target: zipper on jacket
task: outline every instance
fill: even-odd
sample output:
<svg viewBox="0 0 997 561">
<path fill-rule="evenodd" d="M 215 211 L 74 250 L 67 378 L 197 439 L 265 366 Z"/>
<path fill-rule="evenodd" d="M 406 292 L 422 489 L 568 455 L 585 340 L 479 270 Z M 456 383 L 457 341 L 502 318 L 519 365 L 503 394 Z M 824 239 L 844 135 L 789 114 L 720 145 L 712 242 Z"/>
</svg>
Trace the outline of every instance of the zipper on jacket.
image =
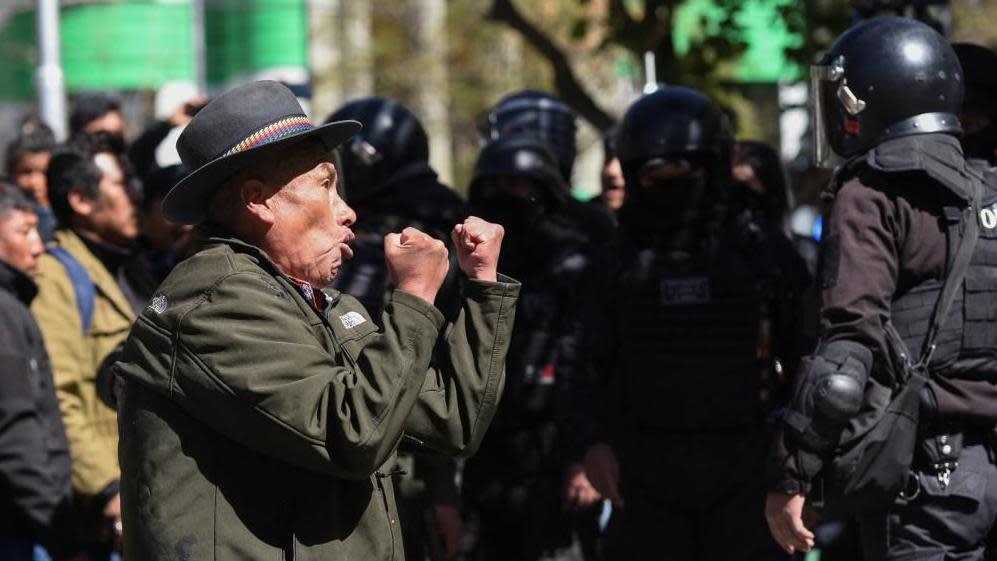
<svg viewBox="0 0 997 561">
<path fill-rule="evenodd" d="M 395 560 L 395 555 L 397 534 L 396 530 L 397 520 L 390 507 L 384 483 L 385 480 L 393 477 L 394 473 L 384 473 L 378 470 L 374 474 L 382 500 L 387 519 L 389 523 L 389 529 L 391 537 L 391 559 Z M 394 484 L 390 480 L 388 484 Z"/>
</svg>

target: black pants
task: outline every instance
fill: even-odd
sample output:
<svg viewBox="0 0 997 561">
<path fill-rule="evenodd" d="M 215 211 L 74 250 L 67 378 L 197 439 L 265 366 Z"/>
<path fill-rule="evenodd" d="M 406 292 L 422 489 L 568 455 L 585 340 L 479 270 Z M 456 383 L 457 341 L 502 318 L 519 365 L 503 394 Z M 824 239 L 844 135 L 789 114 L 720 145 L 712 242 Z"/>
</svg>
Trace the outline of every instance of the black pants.
<svg viewBox="0 0 997 561">
<path fill-rule="evenodd" d="M 769 534 L 764 517 L 765 490 L 762 483 L 761 468 L 767 440 L 765 433 L 752 431 L 722 434 L 696 434 L 663 436 L 642 440 L 633 454 L 623 458 L 625 475 L 623 493 L 625 507 L 614 514 L 619 524 L 611 533 L 606 556 L 613 561 L 665 560 L 670 561 L 768 561 L 788 559 Z"/>
<path fill-rule="evenodd" d="M 920 483 L 920 493 L 911 501 L 898 501 L 887 515 L 865 516 L 860 521 L 865 561 L 984 561 L 988 539 L 997 517 L 997 468 L 991 459 L 988 449 L 983 444 L 967 444 L 960 455 L 958 468 L 952 473 L 948 486 L 943 485 L 935 474 L 924 470 L 916 470 Z"/>
</svg>

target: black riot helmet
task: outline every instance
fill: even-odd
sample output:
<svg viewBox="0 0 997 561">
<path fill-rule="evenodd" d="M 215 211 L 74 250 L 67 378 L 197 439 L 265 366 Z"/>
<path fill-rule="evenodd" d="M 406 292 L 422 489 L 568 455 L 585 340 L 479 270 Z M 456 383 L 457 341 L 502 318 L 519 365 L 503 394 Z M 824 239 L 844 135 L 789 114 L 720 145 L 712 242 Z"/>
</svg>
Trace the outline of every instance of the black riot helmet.
<svg viewBox="0 0 997 561">
<path fill-rule="evenodd" d="M 617 150 L 624 177 L 626 200 L 620 211 L 620 225 L 636 240 L 687 248 L 713 235 L 724 218 L 730 183 L 733 137 L 727 115 L 702 92 L 683 87 L 666 87 L 645 95 L 633 103 L 624 116 L 619 130 Z"/>
<path fill-rule="evenodd" d="M 963 97 L 963 78 L 961 66 L 953 50 L 944 37 L 927 25 L 911 19 L 895 17 L 880 17 L 861 22 L 841 35 L 817 65 L 811 67 L 814 105 L 815 163 L 826 167 L 831 161 L 829 150 L 841 158 L 848 158 L 867 151 L 883 141 L 904 136 L 932 133 L 961 134 L 957 116 Z"/>
<path fill-rule="evenodd" d="M 486 180 L 507 177 L 517 177 L 529 179 L 541 189 L 542 203 L 546 206 L 562 201 L 566 198 L 566 191 L 558 166 L 558 160 L 549 146 L 534 136 L 521 134 L 500 137 L 489 142 L 482 151 L 475 166 L 468 194 L 471 204 L 479 203 L 486 194 L 482 191 Z"/>
<path fill-rule="evenodd" d="M 481 123 L 481 133 L 488 140 L 494 140 L 505 136 L 524 134 L 535 136 L 548 144 L 556 156 L 559 170 L 565 182 L 570 181 L 571 173 L 576 155 L 576 114 L 569 106 L 559 99 L 549 94 L 533 90 L 524 90 L 506 96 L 492 109 L 487 113 L 485 122 Z"/>
<path fill-rule="evenodd" d="M 379 97 L 370 97 L 349 102 L 331 115 L 326 121 L 355 120 L 363 124 L 363 129 L 340 148 L 341 164 L 340 172 L 348 201 L 353 202 L 362 200 L 381 190 L 397 172 L 413 164 L 428 162 L 429 153 L 428 138 L 423 127 L 415 115 L 400 103 L 391 99 Z"/>
<path fill-rule="evenodd" d="M 617 153 L 623 170 L 627 191 L 639 188 L 642 172 L 659 162 L 674 162 L 705 170 L 713 180 L 721 182 L 729 179 L 733 144 L 733 136 L 727 115 L 705 95 L 696 90 L 683 87 L 666 87 L 643 96 L 633 103 L 627 111 L 620 126 L 617 141 Z"/>
</svg>

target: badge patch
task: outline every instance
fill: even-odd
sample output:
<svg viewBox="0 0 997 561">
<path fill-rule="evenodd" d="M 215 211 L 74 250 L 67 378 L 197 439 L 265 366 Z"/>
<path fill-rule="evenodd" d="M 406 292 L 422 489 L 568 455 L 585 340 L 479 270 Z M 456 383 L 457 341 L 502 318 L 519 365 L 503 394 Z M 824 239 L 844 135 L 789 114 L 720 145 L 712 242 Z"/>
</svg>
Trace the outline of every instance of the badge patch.
<svg viewBox="0 0 997 561">
<path fill-rule="evenodd" d="M 161 295 L 157 295 L 153 298 L 148 306 L 148 310 L 149 309 L 157 314 L 160 314 L 164 312 L 168 306 L 168 300 L 165 295 Z"/>
<path fill-rule="evenodd" d="M 997 228 L 997 205 L 991 207 L 982 209 L 979 214 L 981 223 L 983 227 L 991 230 Z"/>
<path fill-rule="evenodd" d="M 365 323 L 366 319 L 362 315 L 354 311 L 352 311 L 338 317 L 345 328 L 350 329 L 358 325 Z"/>
<path fill-rule="evenodd" d="M 668 305 L 697 304 L 705 303 L 710 301 L 710 295 L 709 282 L 708 278 L 702 277 L 695 278 L 673 279 L 666 279 L 661 282 L 661 299 L 663 304 Z"/>
</svg>

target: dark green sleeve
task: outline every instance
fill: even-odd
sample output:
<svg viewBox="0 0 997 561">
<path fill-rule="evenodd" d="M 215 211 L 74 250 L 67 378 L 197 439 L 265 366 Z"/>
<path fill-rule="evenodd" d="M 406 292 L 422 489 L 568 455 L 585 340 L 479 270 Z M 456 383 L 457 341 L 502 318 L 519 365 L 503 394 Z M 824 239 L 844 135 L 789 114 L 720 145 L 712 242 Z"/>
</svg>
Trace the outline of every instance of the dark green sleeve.
<svg viewBox="0 0 997 561">
<path fill-rule="evenodd" d="M 276 298 L 266 278 L 256 273 L 236 273 L 225 278 L 200 305 L 181 317 L 175 352 L 172 397 L 187 411 L 213 429 L 256 451 L 310 469 L 350 478 L 366 478 L 387 460 L 401 437 L 404 422 L 417 398 L 444 318 L 432 306 L 418 298 L 395 291 L 384 310 L 384 328 L 379 332 L 373 329 L 343 348 L 355 350 L 348 356 L 327 350 L 336 346 L 321 339 L 329 335 L 317 315 L 310 318 L 291 297 Z"/>
<path fill-rule="evenodd" d="M 437 359 L 426 375 L 418 401 L 407 420 L 404 432 L 429 447 L 448 455 L 469 456 L 476 450 L 496 411 L 505 381 L 505 360 L 511 337 L 520 283 L 503 276 L 499 282 L 470 281 L 466 283 L 462 308 L 453 324 L 449 326 Z"/>
</svg>

